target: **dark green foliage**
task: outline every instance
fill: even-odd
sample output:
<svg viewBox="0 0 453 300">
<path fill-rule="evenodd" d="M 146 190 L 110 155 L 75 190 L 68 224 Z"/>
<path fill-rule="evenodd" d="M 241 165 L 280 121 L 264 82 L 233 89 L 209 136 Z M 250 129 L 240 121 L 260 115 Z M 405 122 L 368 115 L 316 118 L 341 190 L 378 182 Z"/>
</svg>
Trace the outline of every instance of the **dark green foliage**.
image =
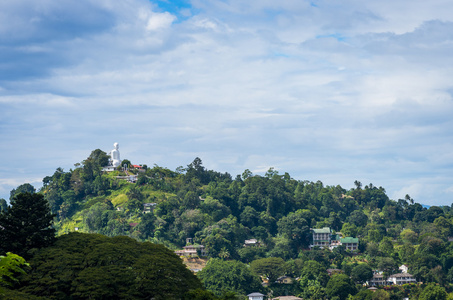
<svg viewBox="0 0 453 300">
<path fill-rule="evenodd" d="M 196 290 L 191 290 L 186 293 L 183 300 L 215 300 L 219 299 L 211 292 L 201 289 L 194 289 Z"/>
<path fill-rule="evenodd" d="M 362 289 L 364 290 L 360 290 L 356 295 L 354 295 L 352 299 L 355 300 L 373 300 L 373 293 L 372 291 L 367 289 Z"/>
<path fill-rule="evenodd" d="M 8 206 L 8 205 L 5 199 L 1 198 L 0 199 L 0 212 L 2 211 L 6 211 L 6 210 Z"/>
<path fill-rule="evenodd" d="M 280 219 L 277 223 L 278 228 L 278 232 L 285 237 L 293 242 L 295 248 L 298 249 L 301 247 L 307 247 L 309 243 L 309 231 L 310 233 L 309 225 L 307 221 L 304 217 L 302 211 L 300 210 L 295 213 L 291 213 L 287 216 Z"/>
<path fill-rule="evenodd" d="M 28 193 L 32 194 L 36 192 L 36 190 L 31 184 L 27 183 L 26 183 L 19 186 L 15 189 L 11 190 L 10 195 L 10 201 L 13 201 L 15 196 L 21 193 Z"/>
<path fill-rule="evenodd" d="M 426 286 L 421 293 L 418 299 L 421 300 L 446 300 L 447 298 L 447 294 L 444 288 L 436 285 L 431 284 L 427 286 Z"/>
<path fill-rule="evenodd" d="M 257 275 L 268 279 L 270 283 L 274 283 L 278 277 L 285 275 L 285 261 L 281 258 L 271 257 L 267 257 L 269 258 L 264 258 L 252 261 L 250 265 L 251 271 Z"/>
<path fill-rule="evenodd" d="M 21 292 L 20 291 L 7 289 L 6 288 L 0 290 L 0 299 L 5 300 L 47 300 L 46 298 L 42 297 L 35 296 L 27 293 Z"/>
<path fill-rule="evenodd" d="M 220 259 L 210 259 L 205 268 L 197 274 L 203 283 L 206 289 L 219 296 L 229 291 L 232 291 L 238 294 L 245 295 L 254 292 L 262 292 L 263 290 L 258 276 L 254 275 L 246 265 L 237 261 L 224 261 Z"/>
<path fill-rule="evenodd" d="M 351 279 L 358 283 L 364 283 L 373 277 L 373 273 L 371 267 L 367 264 L 365 262 L 354 267 L 351 272 Z"/>
<path fill-rule="evenodd" d="M 30 256 L 29 251 L 35 248 L 40 248 L 45 247 L 53 243 L 55 236 L 55 230 L 51 227 L 54 215 L 52 215 L 45 199 L 41 194 L 21 193 L 16 195 L 11 202 L 11 206 L 7 210 L 0 213 L 0 227 L 4 230 L 0 230 L 0 253 L 12 252 L 26 258 Z"/>
<path fill-rule="evenodd" d="M 310 260 L 306 262 L 305 262 L 300 276 L 301 280 L 301 284 L 304 285 L 304 281 L 308 281 L 313 280 L 318 282 L 322 285 L 320 286 L 325 286 L 329 280 L 329 277 L 326 270 L 326 267 L 316 261 Z"/>
<path fill-rule="evenodd" d="M 115 237 L 111 238 L 94 234 L 71 233 L 60 237 L 53 246 L 42 249 L 29 261 L 33 268 L 31 272 L 23 278 L 23 286 L 22 291 L 30 294 L 47 297 L 51 299 L 180 299 L 191 289 L 201 288 L 201 284 L 193 274 L 184 266 L 179 258 L 171 251 L 162 246 L 149 243 L 140 243 L 128 237 Z"/>
<path fill-rule="evenodd" d="M 353 224 L 357 226 L 362 227 L 366 225 L 368 220 L 368 217 L 364 214 L 362 210 L 356 210 L 351 213 L 352 214 L 348 217 L 348 221 Z"/>
<path fill-rule="evenodd" d="M 92 160 L 94 164 L 100 167 L 104 167 L 108 165 L 109 160 L 109 156 L 103 151 L 99 149 L 97 149 L 92 151 L 88 159 Z"/>
<path fill-rule="evenodd" d="M 266 251 L 267 250 L 263 247 L 252 246 L 254 247 L 244 247 L 238 250 L 238 254 L 240 258 L 241 261 L 245 263 L 249 263 L 253 261 L 254 260 L 265 257 Z"/>
<path fill-rule="evenodd" d="M 155 228 L 154 223 L 156 219 L 153 213 L 151 212 L 152 213 L 147 213 L 142 216 L 141 221 L 137 227 L 136 230 L 140 231 L 140 238 L 144 240 L 145 240 L 150 237 L 153 237 Z"/>
<path fill-rule="evenodd" d="M 4 256 L 0 256 L 0 287 L 12 287 L 18 284 L 19 280 L 17 278 L 19 274 L 25 274 L 24 268 L 26 268 L 30 265 L 25 261 L 25 259 L 15 254 L 9 252 Z"/>
<path fill-rule="evenodd" d="M 342 274 L 338 274 L 336 275 L 332 275 L 332 276 L 327 284 L 326 288 L 326 292 L 329 297 L 329 298 L 338 297 L 338 299 L 342 300 L 346 299 L 350 295 L 354 295 L 356 292 L 355 284 L 353 282 L 347 275 Z"/>
</svg>

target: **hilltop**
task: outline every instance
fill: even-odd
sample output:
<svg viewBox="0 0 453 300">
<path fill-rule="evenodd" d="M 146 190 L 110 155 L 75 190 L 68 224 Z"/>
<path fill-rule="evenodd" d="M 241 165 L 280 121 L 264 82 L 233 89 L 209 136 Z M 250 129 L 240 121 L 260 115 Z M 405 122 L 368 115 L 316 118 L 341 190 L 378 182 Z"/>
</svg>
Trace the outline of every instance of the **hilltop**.
<svg viewBox="0 0 453 300">
<path fill-rule="evenodd" d="M 279 274 L 301 278 L 305 263 L 316 260 L 323 270 L 338 269 L 349 276 L 356 266 L 363 264 L 388 276 L 398 271 L 398 266 L 404 263 L 417 281 L 438 283 L 447 287 L 453 278 L 453 249 L 449 241 L 453 235 L 453 216 L 451 207 L 424 207 L 416 202 L 408 195 L 403 199 L 389 199 L 384 188 L 375 186 L 371 183 L 364 186 L 356 179 L 354 188 L 344 189 L 340 185 L 326 186 L 320 181 L 314 182 L 294 179 L 287 173 L 281 174 L 271 167 L 264 176 L 255 175 L 248 170 L 233 178 L 230 174 L 204 169 L 201 159 L 197 158 L 185 168 L 181 167 L 174 171 L 158 166 L 129 167 L 127 171 L 119 168 L 111 172 L 102 172 L 107 154 L 97 149 L 74 169 L 67 172 L 58 168 L 53 175 L 44 178 L 41 191 L 56 216 L 55 227 L 59 235 L 75 231 L 90 233 L 98 233 L 109 236 L 127 235 L 137 240 L 162 244 L 173 250 L 181 249 L 190 238 L 191 243 L 205 246 L 208 258 L 239 261 L 248 264 L 263 258 L 280 258 L 285 265 Z M 308 252 L 312 240 L 311 229 L 328 227 L 334 236 L 340 233 L 358 241 L 358 250 L 350 251 L 341 246 L 332 251 L 315 248 Z M 307 298 L 315 297 L 314 291 L 305 289 L 310 281 L 301 281 L 290 290 Z M 251 239 L 259 241 L 257 246 L 245 247 L 244 242 Z M 325 289 L 328 281 L 317 278 L 320 289 Z M 134 176 L 132 180 L 127 180 L 128 176 Z"/>
</svg>

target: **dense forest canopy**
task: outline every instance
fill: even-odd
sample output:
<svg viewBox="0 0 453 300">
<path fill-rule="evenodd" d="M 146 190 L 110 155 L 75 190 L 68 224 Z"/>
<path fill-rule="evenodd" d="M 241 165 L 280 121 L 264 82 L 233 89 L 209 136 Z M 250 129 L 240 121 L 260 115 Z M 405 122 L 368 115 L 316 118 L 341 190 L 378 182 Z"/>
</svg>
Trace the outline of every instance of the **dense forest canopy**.
<svg viewBox="0 0 453 300">
<path fill-rule="evenodd" d="M 185 168 L 181 167 L 174 171 L 160 166 L 120 169 L 110 172 L 101 171 L 108 161 L 108 156 L 97 148 L 73 170 L 65 171 L 59 167 L 53 175 L 45 177 L 39 194 L 43 195 L 55 217 L 54 227 L 59 235 L 75 231 L 100 234 L 112 237 L 125 235 L 140 241 L 161 244 L 175 250 L 185 246 L 188 238 L 195 244 L 206 246 L 208 258 L 214 259 L 200 275 L 206 287 L 211 286 L 213 292 L 219 296 L 223 290 L 207 274 L 216 274 L 213 265 L 223 269 L 222 261 L 230 261 L 250 265 L 254 275 L 273 279 L 285 275 L 300 279 L 294 287 L 280 293 L 296 293 L 307 299 L 331 298 L 335 295 L 361 295 L 355 284 L 363 284 L 377 269 L 387 276 L 398 271 L 398 266 L 405 263 L 417 281 L 437 283 L 448 290 L 453 278 L 453 247 L 449 241 L 453 234 L 453 210 L 448 206 L 425 208 L 408 195 L 403 199 L 389 199 L 384 188 L 355 181 L 353 188 L 347 190 L 339 186 L 326 186 L 320 181 L 314 182 L 294 179 L 287 173 L 281 174 L 271 167 L 264 176 L 254 175 L 249 169 L 233 178 L 230 174 L 207 170 L 198 157 Z M 338 246 L 333 251 L 316 249 L 307 252 L 311 239 L 310 229 L 327 227 L 346 236 L 359 238 L 359 248 L 356 254 Z M 325 271 L 330 268 L 341 270 L 339 276 L 329 277 Z M 33 192 L 25 184 L 12 191 L 12 198 L 18 191 Z M 256 238 L 259 246 L 244 247 L 244 241 Z M 144 213 L 144 204 L 152 204 L 150 212 Z M 126 177 L 136 175 L 136 183 L 129 182 Z M 245 293 L 246 289 L 237 286 L 236 293 Z M 335 291 L 341 286 L 347 286 L 347 290 Z"/>
</svg>

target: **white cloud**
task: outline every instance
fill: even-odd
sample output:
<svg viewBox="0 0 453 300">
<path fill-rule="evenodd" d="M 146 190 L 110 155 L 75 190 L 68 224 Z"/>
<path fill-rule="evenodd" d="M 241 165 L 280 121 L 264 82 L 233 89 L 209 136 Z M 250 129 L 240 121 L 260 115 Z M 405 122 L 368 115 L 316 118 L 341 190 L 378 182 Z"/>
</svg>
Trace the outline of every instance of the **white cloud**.
<svg viewBox="0 0 453 300">
<path fill-rule="evenodd" d="M 27 6 L 25 1 L 5 1 L 0 4 L 0 28 L 1 54 L 9 59 L 0 62 L 4 72 L 0 78 L 0 151 L 8 160 L 0 171 L 0 178 L 7 179 L 18 163 L 24 166 L 15 178 L 37 178 L 33 174 L 50 175 L 59 165 L 68 168 L 87 157 L 91 150 L 98 148 L 108 151 L 115 140 L 120 143 L 123 157 L 151 165 L 155 163 L 173 168 L 188 164 L 198 155 L 208 168 L 239 174 L 246 168 L 263 173 L 272 166 L 299 179 L 321 180 L 327 184 L 341 184 L 350 187 L 355 180 L 384 186 L 393 198 L 407 191 L 418 201 L 447 204 L 452 201 L 447 191 L 451 187 L 452 141 L 452 73 L 453 17 L 448 12 L 453 4 L 439 0 L 428 3 L 412 3 L 405 1 L 366 2 L 353 0 L 337 3 L 322 1 L 193 1 L 193 13 L 167 13 L 145 0 L 111 1 L 68 1 L 65 6 L 49 0 Z M 437 178 L 437 183 L 425 179 Z"/>
<path fill-rule="evenodd" d="M 147 22 L 147 24 L 146 29 L 152 31 L 158 30 L 160 29 L 167 28 L 173 23 L 176 18 L 176 17 L 167 12 L 163 13 L 152 13 Z"/>
</svg>

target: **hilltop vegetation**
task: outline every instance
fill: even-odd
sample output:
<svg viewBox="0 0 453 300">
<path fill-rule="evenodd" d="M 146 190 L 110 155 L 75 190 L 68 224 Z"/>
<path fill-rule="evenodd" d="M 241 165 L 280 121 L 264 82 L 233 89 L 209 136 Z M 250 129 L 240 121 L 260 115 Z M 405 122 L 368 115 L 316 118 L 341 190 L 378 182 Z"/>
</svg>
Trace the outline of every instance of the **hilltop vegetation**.
<svg viewBox="0 0 453 300">
<path fill-rule="evenodd" d="M 248 169 L 236 177 L 204 168 L 198 157 L 185 168 L 180 167 L 174 171 L 156 165 L 151 168 L 144 166 L 144 172 L 130 168 L 127 174 L 120 170 L 107 173 L 101 171 L 109 157 L 98 148 L 74 169 L 66 172 L 60 168 L 51 176 L 45 177 L 41 191 L 55 215 L 55 228 L 59 235 L 75 231 L 102 234 L 110 237 L 125 235 L 135 239 L 164 245 L 171 249 L 178 249 L 186 245 L 186 238 L 192 238 L 194 243 L 206 246 L 208 257 L 212 259 L 200 275 L 204 285 L 217 295 L 230 291 L 242 294 L 249 292 L 244 286 L 224 287 L 216 280 L 218 268 L 224 268 L 222 261 L 229 261 L 238 270 L 251 270 L 254 276 L 273 278 L 269 283 L 275 294 L 296 294 L 306 299 L 341 298 L 356 294 L 355 299 L 371 299 L 369 293 L 356 286 L 372 275 L 371 269 L 383 271 L 385 276 L 397 272 L 399 265 L 406 264 L 418 281 L 435 283 L 448 292 L 453 278 L 453 247 L 448 239 L 453 233 L 453 210 L 449 206 L 424 208 L 408 195 L 403 199 L 390 200 L 384 188 L 355 181 L 355 187 L 348 190 L 338 186 L 326 186 L 320 181 L 314 182 L 293 179 L 288 173 L 280 174 L 271 167 L 264 176 L 253 175 Z M 340 246 L 332 251 L 318 249 L 307 251 L 310 241 L 310 228 L 328 227 L 347 236 L 360 237 L 359 253 L 351 253 Z M 423 286 L 411 287 L 379 292 L 395 299 L 409 295 L 422 297 Z M 283 288 L 273 282 L 278 276 L 287 275 L 301 280 Z M 137 183 L 130 183 L 116 176 L 138 174 Z M 253 238 L 259 240 L 261 246 L 244 247 L 244 240 Z M 328 277 L 326 268 L 340 269 L 343 274 Z M 145 203 L 157 203 L 151 213 L 143 213 Z M 265 273 L 263 265 L 270 264 L 272 259 L 274 273 Z M 223 272 L 223 276 L 237 276 Z M 246 264 L 255 267 L 249 269 Z"/>
</svg>

